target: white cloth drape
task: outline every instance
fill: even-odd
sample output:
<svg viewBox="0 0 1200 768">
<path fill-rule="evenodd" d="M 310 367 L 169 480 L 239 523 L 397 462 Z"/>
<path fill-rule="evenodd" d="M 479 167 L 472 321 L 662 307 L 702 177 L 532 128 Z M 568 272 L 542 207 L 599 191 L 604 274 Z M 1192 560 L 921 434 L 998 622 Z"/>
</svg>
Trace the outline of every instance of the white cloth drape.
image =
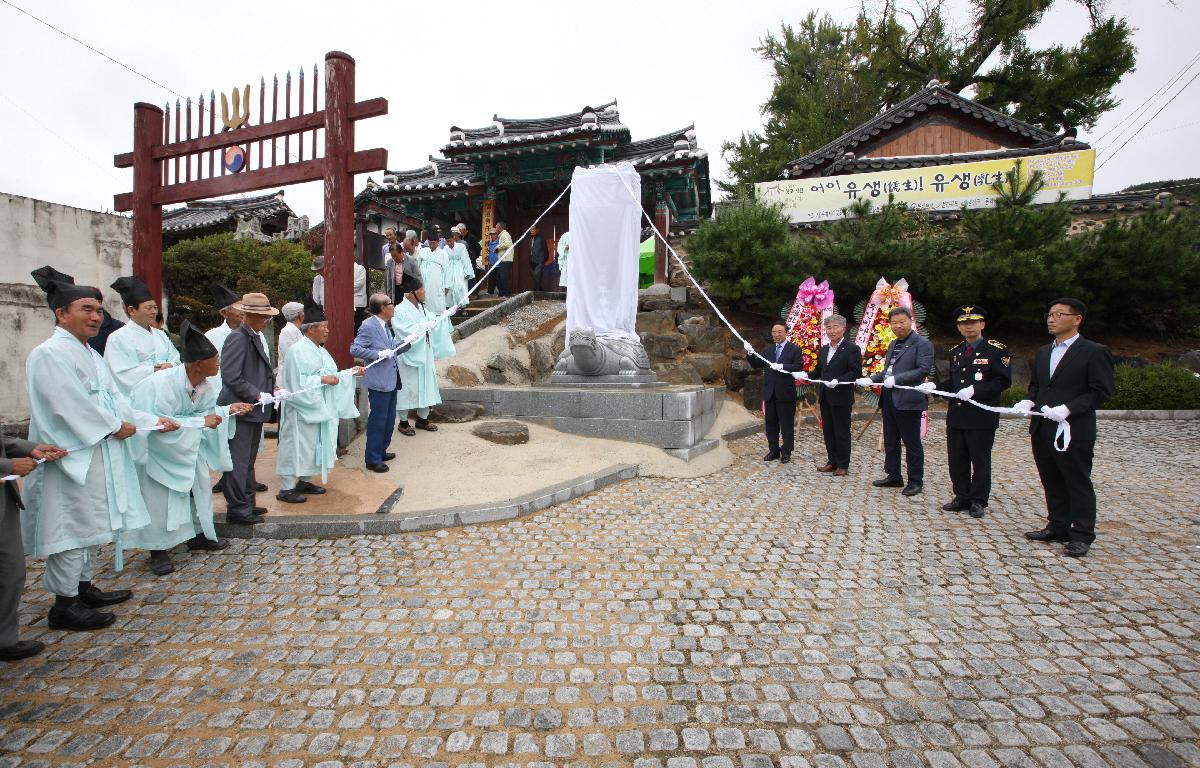
<svg viewBox="0 0 1200 768">
<path fill-rule="evenodd" d="M 573 174 L 570 208 L 571 252 L 571 287 L 567 295 L 567 334 L 577 328 L 592 328 L 597 336 L 639 342 L 635 327 L 638 298 L 639 245 L 640 237 L 640 176 L 630 163 L 621 163 L 590 168 L 576 168 Z"/>
</svg>

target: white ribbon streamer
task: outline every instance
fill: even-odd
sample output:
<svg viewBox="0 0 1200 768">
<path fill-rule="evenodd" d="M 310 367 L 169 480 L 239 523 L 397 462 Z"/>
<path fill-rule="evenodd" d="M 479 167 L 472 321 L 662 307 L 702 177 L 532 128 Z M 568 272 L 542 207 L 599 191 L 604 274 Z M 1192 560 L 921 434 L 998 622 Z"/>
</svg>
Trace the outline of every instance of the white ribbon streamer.
<svg viewBox="0 0 1200 768">
<path fill-rule="evenodd" d="M 176 420 L 179 424 L 180 428 L 202 428 L 204 425 L 201 417 L 201 423 L 197 424 L 189 423 L 193 419 L 186 419 Z M 73 446 L 62 450 L 66 453 L 71 453 L 80 451 L 98 445 L 100 441 L 86 445 Z M 159 431 L 163 429 L 163 425 L 156 424 L 148 427 L 137 427 L 135 432 L 146 432 Z M 11 474 L 0 478 L 0 482 L 15 481 L 21 479 L 22 476 Z M 48 460 L 44 458 L 34 460 L 36 465 L 42 465 Z M 101 439 L 108 439 L 111 435 Z"/>
</svg>

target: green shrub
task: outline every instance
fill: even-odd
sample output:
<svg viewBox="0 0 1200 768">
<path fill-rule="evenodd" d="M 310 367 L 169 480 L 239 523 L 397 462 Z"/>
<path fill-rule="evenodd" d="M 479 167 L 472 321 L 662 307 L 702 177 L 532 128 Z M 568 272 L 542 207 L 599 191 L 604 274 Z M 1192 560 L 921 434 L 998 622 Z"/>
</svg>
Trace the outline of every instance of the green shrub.
<svg viewBox="0 0 1200 768">
<path fill-rule="evenodd" d="M 778 208 L 749 200 L 722 205 L 716 218 L 705 222 L 687 239 L 687 252 L 692 264 L 692 271 L 697 279 L 706 282 L 711 294 L 731 302 L 736 307 L 756 306 L 774 309 L 793 298 L 799 284 L 807 275 L 797 276 L 795 237 L 791 233 L 787 219 Z"/>
<path fill-rule="evenodd" d="M 1115 370 L 1115 394 L 1104 404 L 1105 409 L 1120 410 L 1135 409 L 1164 410 L 1200 409 L 1200 378 L 1188 369 L 1168 364 L 1137 367 L 1126 365 L 1118 365 Z"/>
<path fill-rule="evenodd" d="M 1005 407 L 1011 407 L 1020 401 L 1028 397 L 1028 393 L 1026 389 L 1018 386 L 1012 386 L 1005 390 L 1001 393 L 1000 404 Z"/>
</svg>

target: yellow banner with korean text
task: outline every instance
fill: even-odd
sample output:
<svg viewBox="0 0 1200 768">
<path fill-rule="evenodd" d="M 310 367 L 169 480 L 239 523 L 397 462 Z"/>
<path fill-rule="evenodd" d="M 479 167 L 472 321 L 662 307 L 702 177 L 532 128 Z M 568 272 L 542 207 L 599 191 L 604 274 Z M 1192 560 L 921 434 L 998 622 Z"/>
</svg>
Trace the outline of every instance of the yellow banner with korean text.
<svg viewBox="0 0 1200 768">
<path fill-rule="evenodd" d="M 858 200 L 869 199 L 879 206 L 886 204 L 890 195 L 913 210 L 944 211 L 994 206 L 997 194 L 991 187 L 1015 167 L 1016 158 L 792 180 L 755 183 L 755 198 L 762 202 L 779 205 L 792 223 L 831 221 L 842 218 L 847 207 Z M 1022 176 L 1026 181 L 1035 172 L 1041 172 L 1046 187 L 1035 197 L 1035 203 L 1054 203 L 1062 193 L 1070 200 L 1091 198 L 1095 160 L 1095 149 L 1082 150 L 1021 157 Z"/>
</svg>

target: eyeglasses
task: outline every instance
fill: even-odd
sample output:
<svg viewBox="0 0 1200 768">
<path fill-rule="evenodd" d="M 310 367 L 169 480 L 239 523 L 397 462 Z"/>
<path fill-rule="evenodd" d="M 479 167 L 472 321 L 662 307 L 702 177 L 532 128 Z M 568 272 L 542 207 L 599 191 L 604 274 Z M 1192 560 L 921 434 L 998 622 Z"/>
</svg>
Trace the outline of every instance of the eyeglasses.
<svg viewBox="0 0 1200 768">
<path fill-rule="evenodd" d="M 1058 312 L 1048 312 L 1045 316 L 1046 320 L 1053 319 L 1057 320 L 1064 317 L 1073 316 L 1078 316 L 1078 313 Z"/>
</svg>

